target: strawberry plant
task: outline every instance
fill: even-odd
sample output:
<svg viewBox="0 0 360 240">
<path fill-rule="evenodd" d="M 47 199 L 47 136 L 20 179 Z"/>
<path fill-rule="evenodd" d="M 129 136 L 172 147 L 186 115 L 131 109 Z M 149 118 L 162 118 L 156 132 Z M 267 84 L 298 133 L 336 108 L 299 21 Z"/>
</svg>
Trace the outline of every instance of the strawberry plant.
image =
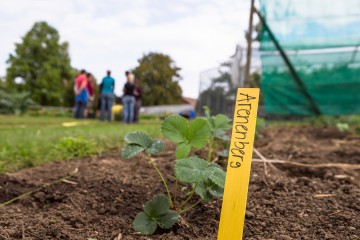
<svg viewBox="0 0 360 240">
<path fill-rule="evenodd" d="M 133 222 L 134 230 L 144 234 L 149 235 L 153 234 L 156 230 L 158 226 L 164 229 L 171 228 L 178 220 L 180 216 L 177 212 L 170 209 L 169 199 L 164 195 L 159 194 L 145 204 L 143 212 L 138 213 Z"/>
<path fill-rule="evenodd" d="M 218 114 L 215 116 L 211 116 L 209 107 L 205 106 L 204 108 L 207 122 L 210 126 L 212 135 L 209 139 L 208 142 L 209 147 L 208 156 L 207 160 L 210 162 L 212 161 L 214 151 L 218 148 L 218 144 L 221 143 L 225 143 L 226 148 L 228 148 L 228 143 L 230 142 L 230 138 L 228 135 L 228 131 L 232 128 L 231 121 L 226 115 L 222 114 Z"/>
<path fill-rule="evenodd" d="M 147 159 L 154 168 L 161 179 L 167 194 L 167 196 L 160 194 L 155 196 L 145 204 L 144 211 L 137 214 L 133 222 L 133 226 L 134 230 L 146 235 L 150 235 L 154 233 L 158 227 L 165 229 L 171 228 L 180 218 L 183 213 L 190 210 L 202 202 L 216 198 L 222 197 L 225 180 L 225 173 L 220 166 L 197 157 L 189 156 L 191 149 L 194 148 L 198 149 L 206 146 L 209 140 L 212 136 L 212 131 L 207 120 L 202 118 L 198 118 L 189 123 L 188 120 L 180 116 L 173 115 L 166 118 L 163 123 L 161 129 L 164 136 L 177 143 L 175 154 L 176 158 L 174 168 L 175 189 L 172 193 L 169 189 L 168 184 L 162 173 L 154 161 L 152 155 L 161 153 L 164 149 L 164 143 L 159 140 L 154 140 L 144 132 L 132 132 L 127 134 L 124 139 L 127 144 L 122 150 L 122 154 L 125 159 L 129 159 L 141 153 L 145 154 Z M 180 189 L 179 183 L 188 184 L 191 186 L 191 190 L 187 194 L 185 200 L 178 202 L 177 194 Z M 195 203 L 189 204 L 195 195 L 199 195 L 199 199 Z"/>
</svg>

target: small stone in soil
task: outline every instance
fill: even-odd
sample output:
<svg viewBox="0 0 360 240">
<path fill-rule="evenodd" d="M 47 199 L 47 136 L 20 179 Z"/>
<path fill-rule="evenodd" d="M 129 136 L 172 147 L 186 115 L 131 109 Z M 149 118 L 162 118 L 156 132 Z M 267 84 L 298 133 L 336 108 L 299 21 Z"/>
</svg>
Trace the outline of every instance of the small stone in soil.
<svg viewBox="0 0 360 240">
<path fill-rule="evenodd" d="M 246 210 L 246 215 L 245 213 L 246 217 L 250 219 L 255 217 L 254 213 L 250 212 L 252 211 Z"/>
</svg>

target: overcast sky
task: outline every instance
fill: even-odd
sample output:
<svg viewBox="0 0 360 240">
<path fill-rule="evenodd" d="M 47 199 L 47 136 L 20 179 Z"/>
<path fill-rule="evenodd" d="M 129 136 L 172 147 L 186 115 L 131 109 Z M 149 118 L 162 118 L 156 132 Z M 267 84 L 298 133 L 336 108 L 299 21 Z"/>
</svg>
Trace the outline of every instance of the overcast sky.
<svg viewBox="0 0 360 240">
<path fill-rule="evenodd" d="M 201 71 L 217 66 L 235 52 L 236 43 L 245 44 L 244 33 L 248 23 L 249 1 L 243 0 L 100 0 L 0 0 L 0 76 L 4 76 L 6 72 L 6 61 L 10 53 L 14 52 L 15 46 L 36 21 L 46 21 L 58 30 L 62 41 L 70 42 L 70 53 L 72 65 L 77 68 L 84 68 L 94 73 L 97 78 L 101 79 L 107 69 L 111 69 L 117 81 L 116 93 L 119 93 L 124 81 L 124 71 L 135 67 L 139 58 L 145 53 L 154 52 L 160 52 L 170 55 L 177 65 L 182 68 L 181 73 L 183 79 L 180 83 L 182 87 L 184 96 L 193 97 L 198 97 L 199 75 Z"/>
</svg>

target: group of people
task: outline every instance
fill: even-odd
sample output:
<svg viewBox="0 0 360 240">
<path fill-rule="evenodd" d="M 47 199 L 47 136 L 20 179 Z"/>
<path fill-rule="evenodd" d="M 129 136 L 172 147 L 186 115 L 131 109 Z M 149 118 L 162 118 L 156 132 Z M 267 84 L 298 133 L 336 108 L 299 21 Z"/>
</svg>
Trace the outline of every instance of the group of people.
<svg viewBox="0 0 360 240">
<path fill-rule="evenodd" d="M 123 95 L 122 99 L 123 109 L 123 117 L 122 122 L 125 124 L 139 122 L 139 114 L 141 105 L 142 93 L 140 82 L 136 80 L 133 73 L 126 71 L 125 74 L 126 78 L 126 82 L 123 89 Z M 74 113 L 75 117 L 81 119 L 87 116 L 87 110 L 91 102 L 93 102 L 95 94 L 94 89 L 94 79 L 91 73 L 87 73 L 85 70 L 81 70 L 77 77 L 76 76 L 74 85 L 75 103 Z M 112 108 L 115 96 L 114 94 L 115 84 L 115 79 L 111 75 L 111 71 L 107 71 L 106 75 L 101 81 L 99 93 L 100 121 L 105 121 L 105 114 L 107 111 L 107 119 L 109 123 L 112 119 Z"/>
</svg>

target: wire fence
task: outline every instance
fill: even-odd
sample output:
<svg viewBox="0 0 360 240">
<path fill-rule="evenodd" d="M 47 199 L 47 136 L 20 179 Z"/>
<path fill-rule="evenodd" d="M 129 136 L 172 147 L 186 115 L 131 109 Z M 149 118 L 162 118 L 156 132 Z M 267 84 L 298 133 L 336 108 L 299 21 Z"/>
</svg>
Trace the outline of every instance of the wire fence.
<svg viewBox="0 0 360 240">
<path fill-rule="evenodd" d="M 204 116 L 204 106 L 208 106 L 211 110 L 212 114 L 217 114 L 221 113 L 233 117 L 234 106 L 236 97 L 237 88 L 245 86 L 244 74 L 246 50 L 242 48 L 238 45 L 234 54 L 220 66 L 205 70 L 201 72 L 200 77 L 199 95 L 196 108 L 197 115 Z M 256 72 L 260 75 L 261 71 L 260 64 L 260 54 L 258 49 L 252 49 L 252 63 L 250 72 L 252 73 Z M 259 110 L 263 109 L 260 105 Z"/>
</svg>

